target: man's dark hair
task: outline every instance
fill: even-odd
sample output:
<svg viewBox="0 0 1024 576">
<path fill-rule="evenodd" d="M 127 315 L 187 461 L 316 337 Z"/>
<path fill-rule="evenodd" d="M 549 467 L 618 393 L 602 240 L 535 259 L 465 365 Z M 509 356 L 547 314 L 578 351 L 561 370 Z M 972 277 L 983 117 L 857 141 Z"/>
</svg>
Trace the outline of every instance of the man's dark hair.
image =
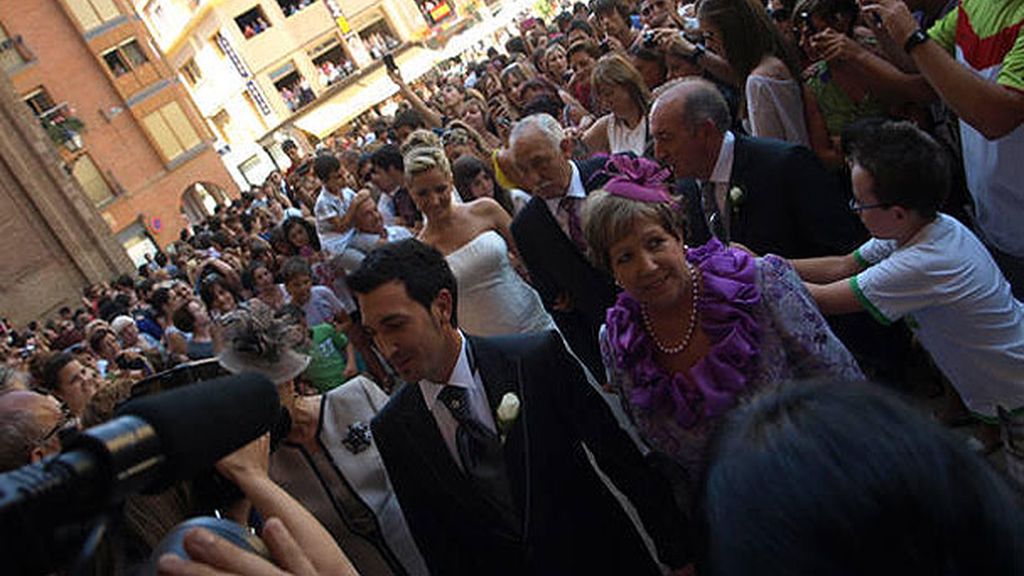
<svg viewBox="0 0 1024 576">
<path fill-rule="evenodd" d="M 1019 502 L 984 459 L 971 452 L 965 442 L 882 389 L 862 383 L 804 381 L 768 389 L 731 410 L 723 424 L 708 469 L 704 498 L 710 545 L 710 564 L 718 576 L 813 574 L 842 575 L 888 573 L 897 565 L 901 574 L 920 576 L 928 575 L 1019 574 L 1024 562 L 1024 529 Z"/>
<path fill-rule="evenodd" d="M 373 250 L 363 261 L 357 270 L 347 277 L 348 287 L 357 294 L 366 294 L 387 283 L 396 280 L 403 284 L 409 297 L 423 306 L 429 311 L 432 304 L 441 290 L 446 289 L 450 292 L 452 299 L 451 325 L 457 328 L 457 286 L 455 278 L 443 255 L 435 248 L 414 239 L 409 239 L 393 243 L 387 244 Z"/>
<path fill-rule="evenodd" d="M 291 256 L 282 264 L 280 273 L 283 281 L 286 283 L 297 277 L 302 276 L 313 277 L 312 271 L 308 262 L 302 256 Z"/>
<path fill-rule="evenodd" d="M 174 327 L 183 332 L 192 332 L 195 328 L 195 317 L 187 304 L 179 306 L 174 312 L 172 316 L 172 320 Z"/>
<path fill-rule="evenodd" d="M 618 12 L 623 21 L 628 25 L 630 24 L 630 9 L 625 3 L 620 0 L 591 0 L 590 7 L 591 12 L 597 16 L 607 16 L 614 12 Z"/>
<path fill-rule="evenodd" d="M 58 311 L 58 314 L 63 316 L 65 314 L 69 315 L 71 314 L 71 310 L 69 307 L 65 305 L 66 306 L 61 306 Z"/>
<path fill-rule="evenodd" d="M 313 162 L 313 170 L 316 177 L 322 182 L 326 182 L 341 166 L 340 161 L 332 154 L 325 154 L 321 155 L 317 155 Z"/>
<path fill-rule="evenodd" d="M 874 184 L 872 191 L 879 203 L 898 206 L 914 211 L 927 220 L 934 217 L 948 194 L 951 186 L 950 161 L 944 149 L 930 136 L 909 122 L 868 119 L 853 123 L 843 130 L 842 137 L 844 152 L 850 160 L 871 174 Z"/>
<path fill-rule="evenodd" d="M 530 99 L 523 108 L 521 116 L 523 118 L 536 114 L 548 114 L 555 118 L 561 118 L 564 107 L 564 103 L 559 96 L 549 94 L 540 94 Z"/>
<path fill-rule="evenodd" d="M 413 130 L 425 128 L 426 124 L 419 112 L 414 109 L 404 109 L 397 113 L 391 126 L 392 129 L 397 130 L 401 128 L 409 128 Z"/>
<path fill-rule="evenodd" d="M 59 388 L 59 381 L 58 377 L 61 370 L 68 364 L 76 358 L 68 352 L 53 352 L 43 360 L 40 382 L 40 385 L 47 390 L 54 391 Z"/>
<path fill-rule="evenodd" d="M 527 50 L 525 40 L 520 36 L 514 36 L 505 43 L 506 52 L 510 55 L 517 53 L 527 55 Z"/>
<path fill-rule="evenodd" d="M 291 149 L 298 149 L 297 144 L 293 140 L 289 139 L 283 142 L 281 146 L 282 151 L 286 153 Z"/>
<path fill-rule="evenodd" d="M 372 153 L 372 161 L 375 167 L 385 170 L 392 168 L 396 168 L 404 171 L 404 163 L 402 155 L 398 146 L 391 144 L 386 144 Z"/>
<path fill-rule="evenodd" d="M 593 39 L 594 33 L 593 27 L 589 23 L 584 20 L 576 19 L 571 22 L 567 31 L 566 34 L 568 34 L 575 30 L 581 30 Z"/>
<path fill-rule="evenodd" d="M 558 27 L 559 31 L 563 33 L 567 32 L 569 26 L 573 19 L 573 15 L 569 12 L 563 11 L 556 16 L 554 20 L 554 24 Z"/>
</svg>

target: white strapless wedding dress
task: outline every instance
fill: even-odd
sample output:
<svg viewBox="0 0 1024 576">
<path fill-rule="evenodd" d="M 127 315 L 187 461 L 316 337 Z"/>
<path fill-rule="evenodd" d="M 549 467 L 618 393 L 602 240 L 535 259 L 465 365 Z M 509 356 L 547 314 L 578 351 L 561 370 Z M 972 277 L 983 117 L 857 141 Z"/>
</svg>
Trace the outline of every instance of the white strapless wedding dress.
<svg viewBox="0 0 1024 576">
<path fill-rule="evenodd" d="M 457 280 L 458 292 L 458 323 L 467 334 L 483 336 L 524 333 L 557 330 L 555 323 L 545 309 L 537 292 L 516 273 L 509 260 L 507 244 L 498 232 L 490 230 L 475 237 L 469 242 L 445 257 Z"/>
</svg>

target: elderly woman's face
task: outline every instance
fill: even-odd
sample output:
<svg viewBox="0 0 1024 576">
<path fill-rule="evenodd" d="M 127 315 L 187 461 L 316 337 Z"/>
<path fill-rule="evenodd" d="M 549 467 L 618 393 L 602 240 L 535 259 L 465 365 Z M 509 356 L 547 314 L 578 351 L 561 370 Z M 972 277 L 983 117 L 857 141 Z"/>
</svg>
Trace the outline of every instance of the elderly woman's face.
<svg viewBox="0 0 1024 576">
<path fill-rule="evenodd" d="M 680 305 L 690 289 L 690 280 L 685 261 L 685 251 L 681 240 L 672 235 L 658 222 L 647 219 L 636 219 L 628 232 L 610 246 L 608 250 L 609 263 L 615 280 L 637 300 L 651 308 L 665 309 Z"/>
</svg>

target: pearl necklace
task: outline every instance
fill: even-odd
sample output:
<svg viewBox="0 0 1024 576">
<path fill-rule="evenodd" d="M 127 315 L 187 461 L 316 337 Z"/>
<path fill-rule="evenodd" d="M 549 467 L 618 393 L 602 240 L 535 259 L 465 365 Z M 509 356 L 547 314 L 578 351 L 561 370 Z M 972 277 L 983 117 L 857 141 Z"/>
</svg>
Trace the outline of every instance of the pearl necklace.
<svg viewBox="0 0 1024 576">
<path fill-rule="evenodd" d="M 698 273 L 693 265 L 687 262 L 691 283 L 692 297 L 690 314 L 686 332 L 681 342 L 675 346 L 665 346 L 658 337 L 648 314 L 647 308 L 645 304 L 641 304 L 641 314 L 645 329 L 648 334 L 651 338 L 659 352 L 666 355 L 676 355 L 684 351 L 688 346 L 691 340 L 696 327 L 697 313 L 697 301 L 699 293 L 699 280 Z"/>
</svg>

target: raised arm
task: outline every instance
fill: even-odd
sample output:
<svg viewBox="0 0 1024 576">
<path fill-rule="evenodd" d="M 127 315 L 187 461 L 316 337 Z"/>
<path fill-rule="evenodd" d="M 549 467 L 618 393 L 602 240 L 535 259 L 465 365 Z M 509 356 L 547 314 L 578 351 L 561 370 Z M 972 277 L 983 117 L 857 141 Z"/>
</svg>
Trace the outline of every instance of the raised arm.
<svg viewBox="0 0 1024 576">
<path fill-rule="evenodd" d="M 389 77 L 397 86 L 401 94 L 422 117 L 429 127 L 438 128 L 443 127 L 443 121 L 442 116 L 428 106 L 406 83 L 398 70 L 394 70 L 388 69 L 387 73 Z"/>
</svg>

